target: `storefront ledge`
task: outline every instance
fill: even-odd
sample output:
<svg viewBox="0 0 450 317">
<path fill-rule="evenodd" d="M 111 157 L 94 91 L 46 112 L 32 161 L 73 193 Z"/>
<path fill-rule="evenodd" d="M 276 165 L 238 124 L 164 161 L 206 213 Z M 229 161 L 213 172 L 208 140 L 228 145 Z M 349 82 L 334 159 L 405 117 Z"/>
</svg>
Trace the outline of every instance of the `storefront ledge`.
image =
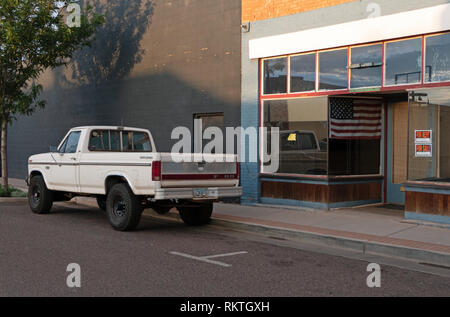
<svg viewBox="0 0 450 317">
<path fill-rule="evenodd" d="M 435 194 L 439 194 L 450 195 L 450 186 L 448 185 L 437 185 L 433 184 L 415 183 L 405 183 L 403 187 L 405 192 L 418 192 Z"/>
<path fill-rule="evenodd" d="M 296 183 L 314 184 L 321 185 L 328 185 L 351 184 L 362 184 L 366 183 L 381 182 L 385 178 L 381 175 L 359 176 L 310 176 L 283 174 L 260 174 L 261 181 L 287 182 Z"/>
<path fill-rule="evenodd" d="M 432 222 L 437 223 L 446 224 L 450 225 L 450 216 L 444 216 L 427 214 L 412 212 L 405 211 L 405 219 L 410 220 L 422 221 L 427 222 Z"/>
<path fill-rule="evenodd" d="M 305 207 L 315 209 L 327 209 L 325 210 L 333 209 L 349 207 L 361 206 L 374 204 L 381 203 L 381 200 L 372 200 L 352 201 L 329 203 L 322 203 L 305 201 L 291 200 L 287 199 L 267 198 L 262 197 L 260 200 L 262 204 L 274 205 L 278 205 L 283 206 L 281 205 L 300 207 Z"/>
</svg>

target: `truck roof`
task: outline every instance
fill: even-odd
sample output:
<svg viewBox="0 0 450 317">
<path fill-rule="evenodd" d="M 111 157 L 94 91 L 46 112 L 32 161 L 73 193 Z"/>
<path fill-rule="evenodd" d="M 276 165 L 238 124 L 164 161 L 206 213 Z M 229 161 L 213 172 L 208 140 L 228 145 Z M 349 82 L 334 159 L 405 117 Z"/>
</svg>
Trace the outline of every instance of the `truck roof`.
<svg viewBox="0 0 450 317">
<path fill-rule="evenodd" d="M 78 126 L 80 127 L 75 127 L 70 130 L 126 130 L 145 131 L 149 131 L 146 129 L 132 127 L 116 126 Z"/>
</svg>

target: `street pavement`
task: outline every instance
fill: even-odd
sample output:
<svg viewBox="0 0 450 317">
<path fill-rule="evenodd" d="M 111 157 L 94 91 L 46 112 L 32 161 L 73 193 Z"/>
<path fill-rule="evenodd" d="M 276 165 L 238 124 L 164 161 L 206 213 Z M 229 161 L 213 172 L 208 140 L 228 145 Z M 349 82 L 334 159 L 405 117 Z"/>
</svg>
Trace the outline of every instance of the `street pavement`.
<svg viewBox="0 0 450 317">
<path fill-rule="evenodd" d="M 384 264 L 387 259 L 374 257 L 363 259 L 353 258 L 344 251 L 322 252 L 321 248 L 305 245 L 297 241 L 236 231 L 214 225 L 198 228 L 188 227 L 178 220 L 157 218 L 146 212 L 136 232 L 115 232 L 109 225 L 105 214 L 96 208 L 66 203 L 57 203 L 50 215 L 36 215 L 31 213 L 25 201 L 0 202 L 0 296 L 179 296 L 183 297 L 202 296 L 400 296 L 450 296 L 450 268 L 439 268 L 441 275 L 419 272 L 392 260 L 392 265 Z M 381 288 L 369 288 L 366 283 L 368 262 L 381 263 Z M 69 288 L 65 282 L 69 274 L 66 267 L 71 263 L 78 263 L 81 269 L 81 288 Z"/>
</svg>

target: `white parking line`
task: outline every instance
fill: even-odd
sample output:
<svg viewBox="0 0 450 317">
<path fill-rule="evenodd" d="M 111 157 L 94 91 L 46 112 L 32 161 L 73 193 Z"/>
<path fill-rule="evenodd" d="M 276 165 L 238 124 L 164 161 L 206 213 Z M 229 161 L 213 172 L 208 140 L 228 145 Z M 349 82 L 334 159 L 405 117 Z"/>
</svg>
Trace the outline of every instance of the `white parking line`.
<svg viewBox="0 0 450 317">
<path fill-rule="evenodd" d="M 212 258 L 224 257 L 243 254 L 249 253 L 245 251 L 231 253 L 215 255 L 207 256 L 200 257 L 191 255 L 189 254 L 172 251 L 169 254 L 176 255 L 191 259 L 208 263 L 218 265 L 224 267 L 230 267 L 233 265 L 218 261 L 210 260 Z"/>
</svg>

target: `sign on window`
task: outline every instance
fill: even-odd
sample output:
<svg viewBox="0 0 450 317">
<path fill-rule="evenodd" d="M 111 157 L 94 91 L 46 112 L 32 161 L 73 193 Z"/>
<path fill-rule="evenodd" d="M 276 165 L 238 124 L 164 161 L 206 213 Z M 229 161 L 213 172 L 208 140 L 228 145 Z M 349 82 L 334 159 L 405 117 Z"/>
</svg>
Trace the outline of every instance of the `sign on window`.
<svg viewBox="0 0 450 317">
<path fill-rule="evenodd" d="M 432 130 L 415 130 L 415 157 L 432 157 Z"/>
</svg>

